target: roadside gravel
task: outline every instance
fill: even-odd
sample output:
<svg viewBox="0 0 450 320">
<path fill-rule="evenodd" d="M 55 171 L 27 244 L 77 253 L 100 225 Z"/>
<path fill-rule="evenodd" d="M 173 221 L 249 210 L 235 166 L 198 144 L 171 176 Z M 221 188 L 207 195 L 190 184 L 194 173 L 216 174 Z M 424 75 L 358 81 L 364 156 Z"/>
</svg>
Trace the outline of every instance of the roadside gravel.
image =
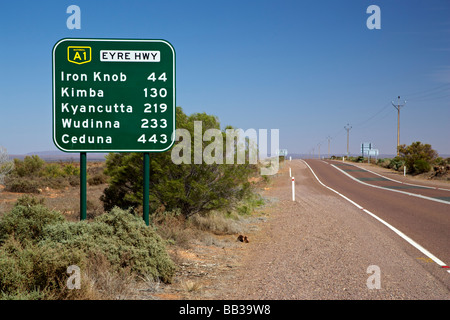
<svg viewBox="0 0 450 320">
<path fill-rule="evenodd" d="M 279 200 L 263 209 L 268 219 L 259 222 L 258 229 L 249 234 L 250 243 L 243 244 L 235 266 L 225 276 L 218 278 L 213 288 L 209 290 L 207 298 L 216 299 L 272 299 L 276 300 L 319 299 L 450 299 L 450 282 L 443 282 L 435 279 L 424 267 L 429 261 L 381 224 L 352 205 L 317 183 L 307 167 L 299 159 L 284 163 L 268 190 L 264 191 L 264 196 Z M 377 266 L 380 271 L 380 289 L 369 289 L 367 283 L 373 283 L 374 274 L 368 271 L 369 266 Z M 291 200 L 291 180 L 289 176 L 289 166 L 296 180 L 296 202 Z"/>
</svg>

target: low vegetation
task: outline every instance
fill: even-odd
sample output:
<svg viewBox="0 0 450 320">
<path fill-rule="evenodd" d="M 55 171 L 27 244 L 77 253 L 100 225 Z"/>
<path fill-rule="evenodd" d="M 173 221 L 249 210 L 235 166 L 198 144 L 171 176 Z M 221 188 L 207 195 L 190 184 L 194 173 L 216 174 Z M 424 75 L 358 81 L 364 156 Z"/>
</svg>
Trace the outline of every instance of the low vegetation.
<svg viewBox="0 0 450 320">
<path fill-rule="evenodd" d="M 173 164 L 169 152 L 151 155 L 150 195 L 151 207 L 150 226 L 146 226 L 142 218 L 142 155 L 131 153 L 110 154 L 102 165 L 88 162 L 88 220 L 79 221 L 78 191 L 80 170 L 77 164 L 60 162 L 56 163 L 46 162 L 37 156 L 26 156 L 24 160 L 14 159 L 4 177 L 4 191 L 11 193 L 25 193 L 13 204 L 0 207 L 0 299 L 107 299 L 132 298 L 132 289 L 144 280 L 157 283 L 172 283 L 177 267 L 177 250 L 189 248 L 193 240 L 214 243 L 207 234 L 227 235 L 241 232 L 240 219 L 249 215 L 265 201 L 255 192 L 255 187 L 267 183 L 269 178 L 258 179 L 257 166 L 247 163 L 237 165 Z M 221 127 L 216 117 L 203 114 L 186 115 L 177 107 L 177 126 L 193 130 L 193 121 L 203 121 L 203 130 Z M 76 265 L 81 269 L 81 290 L 70 290 L 67 285 L 68 274 L 67 267 Z M 64 198 L 57 200 L 59 194 L 67 194 Z M 92 198 L 92 190 L 97 196 L 96 200 Z"/>
<path fill-rule="evenodd" d="M 430 144 L 424 144 L 418 141 L 408 146 L 404 145 L 399 146 L 399 155 L 393 158 L 371 159 L 371 162 L 385 168 L 387 168 L 404 173 L 406 167 L 406 173 L 413 175 L 425 175 L 429 178 L 438 178 L 450 180 L 449 174 L 450 172 L 450 158 L 445 159 L 439 156 L 437 152 L 433 149 Z M 356 157 L 349 157 L 348 160 L 355 162 L 365 162 L 369 160 L 361 156 Z"/>
<path fill-rule="evenodd" d="M 58 212 L 50 210 L 35 198 L 21 197 L 10 212 L 5 213 L 0 222 L 0 291 L 2 298 L 11 299 L 33 298 L 46 299 L 59 299 L 72 298 L 75 293 L 68 289 L 66 284 L 68 266 L 75 265 L 82 270 L 91 270 L 83 275 L 87 284 L 92 281 L 93 285 L 84 287 L 90 292 L 77 292 L 78 297 L 89 298 L 102 296 L 102 289 L 95 285 L 96 279 L 89 278 L 93 274 L 100 275 L 96 261 L 101 260 L 110 274 L 147 277 L 169 283 L 172 279 L 176 268 L 166 251 L 164 241 L 151 227 L 147 227 L 141 218 L 135 216 L 124 210 L 117 208 L 90 221 L 69 222 Z"/>
<path fill-rule="evenodd" d="M 14 159 L 14 169 L 5 177 L 5 191 L 25 193 L 40 193 L 44 188 L 61 189 L 66 187 L 79 185 L 79 168 L 71 163 L 47 163 L 37 155 L 27 156 L 23 159 L 25 160 Z"/>
<path fill-rule="evenodd" d="M 241 201 L 251 195 L 251 185 L 248 180 L 258 173 L 256 165 L 248 163 L 240 164 L 207 164 L 203 162 L 199 164 L 194 164 L 194 152 L 190 163 L 175 164 L 172 160 L 170 151 L 163 153 L 153 154 L 150 158 L 150 201 L 153 211 L 162 206 L 168 211 L 178 210 L 187 218 L 197 213 L 204 213 L 215 210 L 224 209 L 232 209 Z M 125 209 L 132 207 L 135 211 L 142 204 L 143 177 L 142 168 L 143 158 L 142 154 L 130 153 L 115 153 L 108 155 L 106 162 L 106 173 L 110 178 L 108 187 L 104 192 L 102 199 L 106 212 L 115 206 Z M 177 108 L 177 126 L 188 130 L 192 138 L 194 135 L 194 121 L 202 121 L 202 134 L 209 129 L 220 129 L 220 124 L 216 117 L 205 114 L 194 114 L 190 116 L 185 115 L 181 108 Z M 194 138 L 191 142 L 191 150 L 194 150 Z M 203 142 L 202 150 L 206 147 L 207 143 Z M 225 146 L 225 135 L 223 135 L 223 143 Z"/>
</svg>

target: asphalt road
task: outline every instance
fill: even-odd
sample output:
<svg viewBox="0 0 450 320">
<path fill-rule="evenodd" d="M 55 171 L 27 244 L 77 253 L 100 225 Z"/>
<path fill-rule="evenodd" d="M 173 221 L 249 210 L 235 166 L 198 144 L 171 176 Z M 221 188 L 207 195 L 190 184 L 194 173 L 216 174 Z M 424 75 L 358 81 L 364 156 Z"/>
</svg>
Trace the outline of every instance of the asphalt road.
<svg viewBox="0 0 450 320">
<path fill-rule="evenodd" d="M 270 202 L 263 210 L 266 219 L 254 228 L 245 231 L 251 241 L 241 245 L 231 272 L 215 284 L 216 291 L 210 291 L 211 297 L 241 300 L 246 299 L 262 300 L 266 299 L 285 300 L 333 299 L 346 300 L 450 299 L 450 270 L 442 267 L 450 263 L 450 256 L 446 247 L 449 243 L 449 205 L 446 201 L 447 190 L 424 189 L 386 179 L 373 173 L 361 171 L 359 167 L 339 166 L 340 162 L 326 162 L 318 160 L 295 160 L 283 162 L 278 173 L 271 181 L 263 194 Z M 375 274 L 372 268 L 378 268 L 379 287 L 374 288 L 369 285 Z M 291 170 L 295 188 L 295 202 L 292 198 Z M 427 196 L 422 198 L 420 192 L 426 192 Z M 446 184 L 432 183 L 447 188 Z M 377 185 L 373 187 L 359 182 Z M 381 184 L 387 188 L 380 189 Z"/>
<path fill-rule="evenodd" d="M 355 203 L 362 211 L 366 210 L 382 220 L 388 225 L 398 230 L 414 243 L 407 244 L 419 250 L 418 247 L 425 249 L 429 254 L 424 254 L 424 259 L 433 260 L 434 264 L 429 264 L 428 271 L 446 283 L 450 277 L 450 217 L 450 190 L 445 188 L 431 188 L 416 182 L 412 183 L 402 183 L 342 161 L 325 161 L 316 159 L 306 161 L 310 168 L 321 182 Z M 398 235 L 398 241 L 408 243 L 402 237 Z M 316 181 L 317 186 L 324 187 Z"/>
</svg>

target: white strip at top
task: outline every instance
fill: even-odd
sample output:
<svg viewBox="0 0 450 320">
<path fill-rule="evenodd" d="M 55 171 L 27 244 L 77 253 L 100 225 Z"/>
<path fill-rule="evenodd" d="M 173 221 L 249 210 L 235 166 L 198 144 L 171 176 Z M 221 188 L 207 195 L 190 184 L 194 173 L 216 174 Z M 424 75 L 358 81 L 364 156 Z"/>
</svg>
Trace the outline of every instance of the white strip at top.
<svg viewBox="0 0 450 320">
<path fill-rule="evenodd" d="M 160 62 L 161 58 L 161 54 L 160 51 L 131 50 L 100 50 L 100 61 L 105 62 Z"/>
</svg>

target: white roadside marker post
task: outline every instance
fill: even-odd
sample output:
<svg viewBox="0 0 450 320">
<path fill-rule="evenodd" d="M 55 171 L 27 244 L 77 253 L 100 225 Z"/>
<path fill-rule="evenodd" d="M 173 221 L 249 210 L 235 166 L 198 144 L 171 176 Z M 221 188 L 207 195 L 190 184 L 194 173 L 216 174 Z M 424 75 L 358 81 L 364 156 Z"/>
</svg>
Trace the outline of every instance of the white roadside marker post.
<svg viewBox="0 0 450 320">
<path fill-rule="evenodd" d="M 291 168 L 289 168 L 289 173 L 290 177 L 292 177 L 291 172 Z"/>
<path fill-rule="evenodd" d="M 296 178 L 292 177 L 292 201 L 295 201 L 295 179 Z"/>
</svg>

